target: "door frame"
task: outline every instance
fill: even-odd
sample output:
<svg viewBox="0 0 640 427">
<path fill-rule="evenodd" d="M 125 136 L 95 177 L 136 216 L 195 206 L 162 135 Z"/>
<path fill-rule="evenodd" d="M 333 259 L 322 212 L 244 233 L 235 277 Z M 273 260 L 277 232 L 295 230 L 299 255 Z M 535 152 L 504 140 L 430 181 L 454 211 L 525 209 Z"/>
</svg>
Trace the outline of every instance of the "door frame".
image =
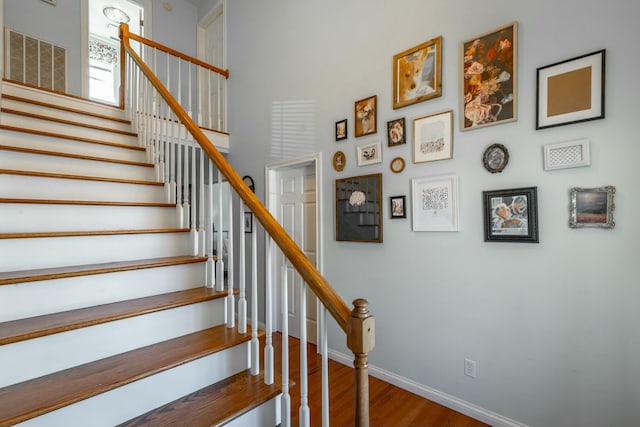
<svg viewBox="0 0 640 427">
<path fill-rule="evenodd" d="M 275 198 L 272 194 L 272 189 L 276 188 L 278 173 L 284 169 L 300 168 L 313 165 L 315 170 L 316 218 L 316 267 L 320 273 L 324 275 L 323 260 L 323 224 L 324 220 L 321 214 L 323 212 L 322 159 L 322 153 L 318 152 L 300 157 L 270 164 L 265 165 L 265 200 L 267 209 L 273 214 L 273 209 L 276 208 L 275 203 Z M 274 304 L 273 317 L 273 331 L 281 331 L 282 327 L 281 320 L 281 294 L 279 286 L 274 286 L 272 292 Z M 321 335 L 323 332 L 323 328 L 320 324 L 322 307 L 318 299 L 316 305 L 316 318 L 318 323 L 316 341 L 317 343 L 321 343 Z M 272 275 L 275 270 L 276 266 L 275 264 L 271 266 Z M 265 240 L 265 255 L 268 248 Z M 275 263 L 275 258 L 272 258 L 270 262 Z"/>
<path fill-rule="evenodd" d="M 81 0 L 80 8 L 81 10 L 81 71 L 81 97 L 89 100 L 89 57 L 88 53 L 89 49 L 89 0 Z M 144 37 L 152 40 L 152 10 L 153 0 L 127 0 L 140 4 L 144 11 Z"/>
</svg>

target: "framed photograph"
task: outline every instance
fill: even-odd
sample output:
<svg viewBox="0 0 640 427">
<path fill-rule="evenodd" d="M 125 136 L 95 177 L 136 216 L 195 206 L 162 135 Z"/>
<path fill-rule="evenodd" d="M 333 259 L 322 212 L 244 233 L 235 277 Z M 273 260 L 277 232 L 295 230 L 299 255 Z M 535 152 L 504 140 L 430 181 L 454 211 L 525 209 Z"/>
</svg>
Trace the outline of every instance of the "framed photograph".
<svg viewBox="0 0 640 427">
<path fill-rule="evenodd" d="M 338 171 L 339 172 L 343 170 L 346 165 L 346 157 L 343 151 L 338 151 L 334 154 L 332 162 L 334 170 Z"/>
<path fill-rule="evenodd" d="M 355 112 L 354 116 L 355 118 L 355 137 L 358 137 L 377 133 L 377 96 L 375 95 L 355 102 L 355 106 L 354 108 Z"/>
<path fill-rule="evenodd" d="M 453 158 L 453 110 L 446 111 L 425 116 L 419 117 L 413 120 L 413 163 L 421 163 Z"/>
<path fill-rule="evenodd" d="M 484 168 L 491 173 L 498 173 L 502 172 L 507 165 L 509 160 L 509 154 L 508 150 L 503 144 L 492 144 L 484 150 L 482 159 Z"/>
<path fill-rule="evenodd" d="M 252 233 L 253 223 L 253 216 L 252 212 L 244 212 L 244 232 L 247 233 Z"/>
<path fill-rule="evenodd" d="M 339 141 L 347 139 L 347 118 L 342 120 L 335 123 L 335 141 Z"/>
<path fill-rule="evenodd" d="M 538 243 L 537 195 L 537 187 L 522 188 L 488 191 L 483 191 L 484 229 L 484 241 L 489 242 L 493 241 L 502 242 L 521 242 Z"/>
<path fill-rule="evenodd" d="M 396 109 L 438 97 L 442 95 L 442 36 L 435 38 L 393 56 L 393 109 Z"/>
<path fill-rule="evenodd" d="M 391 171 L 395 173 L 399 173 L 403 171 L 405 167 L 405 162 L 403 158 L 401 157 L 396 157 L 391 161 L 390 166 Z"/>
<path fill-rule="evenodd" d="M 610 186 L 595 188 L 580 188 L 576 187 L 570 189 L 570 219 L 569 224 L 570 228 L 599 228 L 612 229 L 615 225 L 613 214 L 615 206 L 614 201 L 615 187 Z"/>
<path fill-rule="evenodd" d="M 517 71 L 516 65 L 517 55 L 517 22 L 513 22 L 504 27 L 493 30 L 463 42 L 461 48 L 462 52 L 461 91 L 462 98 L 460 103 L 462 107 L 461 122 L 461 131 L 469 130 L 492 125 L 514 121 L 518 118 L 516 109 L 517 103 L 516 83 Z"/>
<path fill-rule="evenodd" d="M 360 145 L 356 147 L 357 157 L 357 162 L 358 166 L 363 166 L 380 163 L 382 162 L 382 153 L 380 140 L 375 142 Z"/>
<path fill-rule="evenodd" d="M 391 147 L 406 144 L 405 131 L 405 119 L 403 118 L 392 120 L 387 122 L 387 136 L 388 146 Z"/>
<path fill-rule="evenodd" d="M 336 180 L 335 198 L 336 220 L 336 241 L 342 241 L 382 243 L 383 239 L 381 215 L 382 215 L 382 173 L 340 179 Z"/>
<path fill-rule="evenodd" d="M 389 197 L 390 205 L 390 219 L 397 219 L 406 218 L 406 196 L 402 195 L 403 196 L 395 196 Z"/>
<path fill-rule="evenodd" d="M 412 189 L 412 211 L 413 231 L 458 231 L 458 177 L 453 174 L 449 174 L 412 179 L 411 183 Z"/>
<path fill-rule="evenodd" d="M 537 69 L 536 129 L 540 129 L 604 118 L 605 114 L 604 96 L 605 62 L 605 49 L 543 67 Z"/>
</svg>

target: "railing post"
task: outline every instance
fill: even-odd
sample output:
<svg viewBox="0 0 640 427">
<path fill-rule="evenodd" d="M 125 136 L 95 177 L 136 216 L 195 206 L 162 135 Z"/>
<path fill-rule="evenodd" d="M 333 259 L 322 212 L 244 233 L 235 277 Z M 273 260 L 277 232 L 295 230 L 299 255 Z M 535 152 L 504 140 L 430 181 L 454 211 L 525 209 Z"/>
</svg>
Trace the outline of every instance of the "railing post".
<svg viewBox="0 0 640 427">
<path fill-rule="evenodd" d="M 368 372 L 368 355 L 373 349 L 375 345 L 375 318 L 370 314 L 367 300 L 363 299 L 357 299 L 352 302 L 354 306 L 347 324 L 347 344 L 349 348 L 354 354 L 355 380 L 355 425 L 358 427 L 369 427 L 369 395 Z"/>
</svg>

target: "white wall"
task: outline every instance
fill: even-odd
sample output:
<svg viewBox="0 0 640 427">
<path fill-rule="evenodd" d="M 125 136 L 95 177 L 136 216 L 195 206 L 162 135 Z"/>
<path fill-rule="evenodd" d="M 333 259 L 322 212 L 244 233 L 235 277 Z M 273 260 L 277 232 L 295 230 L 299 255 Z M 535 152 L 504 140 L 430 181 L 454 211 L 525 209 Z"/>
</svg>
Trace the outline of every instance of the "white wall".
<svg viewBox="0 0 640 427">
<path fill-rule="evenodd" d="M 228 2 L 229 125 L 232 138 L 231 161 L 238 170 L 255 178 L 258 194 L 264 197 L 264 164 L 282 159 L 271 156 L 271 103 L 278 100 L 314 100 L 316 110 L 313 144 L 305 149 L 310 152 L 324 151 L 325 269 L 328 278 L 347 302 L 357 297 L 367 298 L 377 319 L 376 348 L 370 358 L 371 364 L 517 421 L 534 426 L 576 426 L 631 425 L 640 420 L 640 366 L 635 359 L 640 354 L 638 264 L 640 226 L 633 213 L 639 211 L 637 160 L 640 153 L 636 121 L 640 106 L 634 83 L 640 63 L 637 54 L 639 3 L 623 0 L 508 1 L 364 0 L 348 1 L 247 0 Z M 385 202 L 384 244 L 347 243 L 334 241 L 334 179 L 377 172 L 383 172 L 383 197 L 410 193 L 410 178 L 455 171 L 460 177 L 460 231 L 452 233 L 412 232 L 410 220 L 389 220 Z M 518 121 L 467 132 L 458 131 L 459 42 L 515 20 L 519 23 Z M 535 131 L 535 68 L 606 48 L 606 119 Z M 540 244 L 483 243 L 481 191 L 525 186 L 538 187 Z M 443 97 L 397 110 L 391 109 L 392 55 L 442 34 L 443 38 Z M 409 145 L 388 149 L 383 131 L 387 120 L 405 116 L 409 125 L 414 117 L 454 108 L 454 160 L 412 165 Z M 616 185 L 616 229 L 568 229 L 568 188 Z M 378 96 L 378 138 L 384 142 L 383 164 L 359 168 L 355 164 L 355 145 L 377 138 L 353 138 L 353 102 L 374 94 Z M 591 139 L 592 161 L 591 167 L 543 172 L 542 145 L 584 137 Z M 505 143 L 512 156 L 504 173 L 491 175 L 482 168 L 481 153 L 493 142 Z M 349 140 L 339 143 L 334 142 L 334 121 L 349 118 Z M 329 165 L 336 149 L 347 153 L 347 168 L 340 174 Z M 463 376 L 463 358 L 476 359 L 479 371 L 476 380 Z M 408 166 L 399 176 L 389 172 L 389 161 L 400 154 Z M 333 328 L 330 346 L 347 354 L 344 336 Z"/>
</svg>

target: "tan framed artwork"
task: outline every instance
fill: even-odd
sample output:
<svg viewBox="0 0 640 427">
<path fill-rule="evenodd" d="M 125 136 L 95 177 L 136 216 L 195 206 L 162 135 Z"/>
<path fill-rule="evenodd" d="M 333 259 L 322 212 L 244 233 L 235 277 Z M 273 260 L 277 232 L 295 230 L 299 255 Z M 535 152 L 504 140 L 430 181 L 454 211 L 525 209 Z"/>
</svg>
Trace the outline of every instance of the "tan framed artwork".
<svg viewBox="0 0 640 427">
<path fill-rule="evenodd" d="M 377 96 L 375 95 L 355 102 L 354 111 L 355 122 L 354 131 L 355 137 L 373 134 L 377 133 Z"/>
<path fill-rule="evenodd" d="M 604 101 L 605 49 L 537 69 L 537 90 L 536 129 L 540 129 L 605 118 Z"/>
<path fill-rule="evenodd" d="M 442 95 L 442 35 L 393 56 L 393 109 L 396 109 L 438 97 Z"/>
<path fill-rule="evenodd" d="M 469 130 L 487 126 L 515 121 L 517 117 L 517 21 L 505 26 L 480 35 L 463 42 L 461 46 L 461 52 L 463 68 L 461 72 L 461 102 L 462 114 L 460 114 L 461 130 Z"/>
<path fill-rule="evenodd" d="M 414 164 L 448 159 L 453 159 L 453 111 L 449 110 L 416 118 L 413 121 L 413 130 L 412 159 Z"/>
</svg>

